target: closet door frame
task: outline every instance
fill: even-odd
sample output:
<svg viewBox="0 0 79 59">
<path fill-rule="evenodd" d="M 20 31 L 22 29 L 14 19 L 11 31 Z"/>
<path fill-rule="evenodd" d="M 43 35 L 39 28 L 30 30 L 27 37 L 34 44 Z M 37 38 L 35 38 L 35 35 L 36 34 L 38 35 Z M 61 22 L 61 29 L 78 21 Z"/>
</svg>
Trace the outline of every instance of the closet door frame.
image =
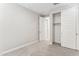
<svg viewBox="0 0 79 59">
<path fill-rule="evenodd" d="M 60 43 L 55 42 L 55 25 L 54 25 L 55 20 L 54 20 L 54 15 L 60 13 L 60 15 L 61 15 L 61 12 L 60 11 L 52 14 L 53 17 L 53 43 L 56 43 L 61 45 L 61 33 L 60 33 Z M 61 27 L 61 24 L 60 24 L 60 27 Z M 60 21 L 62 21 L 60 20 Z M 60 16 L 61 17 L 61 16 Z M 61 30 L 61 29 L 60 30 Z"/>
</svg>

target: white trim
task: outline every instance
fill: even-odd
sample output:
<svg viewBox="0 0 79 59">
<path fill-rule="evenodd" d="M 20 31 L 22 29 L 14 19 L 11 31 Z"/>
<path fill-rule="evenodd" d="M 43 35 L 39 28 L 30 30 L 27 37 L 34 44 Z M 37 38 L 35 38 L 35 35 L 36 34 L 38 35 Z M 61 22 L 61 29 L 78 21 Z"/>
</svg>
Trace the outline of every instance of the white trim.
<svg viewBox="0 0 79 59">
<path fill-rule="evenodd" d="M 33 40 L 35 41 L 32 41 L 23 45 L 21 45 L 17 47 L 7 50 L 1 53 L 0 54 L 1 57 L 2 55 L 13 51 L 24 47 L 30 45 L 34 44 L 35 43 L 40 41 L 37 40 Z"/>
</svg>

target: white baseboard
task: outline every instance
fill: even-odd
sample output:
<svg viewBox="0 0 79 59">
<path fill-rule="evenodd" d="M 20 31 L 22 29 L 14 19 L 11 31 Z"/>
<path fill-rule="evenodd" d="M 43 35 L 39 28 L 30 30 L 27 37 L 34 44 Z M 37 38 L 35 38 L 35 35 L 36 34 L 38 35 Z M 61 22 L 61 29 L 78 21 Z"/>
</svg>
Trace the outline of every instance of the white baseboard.
<svg viewBox="0 0 79 59">
<path fill-rule="evenodd" d="M 5 54 L 13 51 L 24 47 L 30 45 L 35 44 L 33 43 L 40 42 L 38 40 L 34 40 L 34 41 L 27 43 L 23 45 L 21 45 L 17 47 L 7 50 L 1 53 L 0 52 L 0 56 L 3 56 Z"/>
</svg>

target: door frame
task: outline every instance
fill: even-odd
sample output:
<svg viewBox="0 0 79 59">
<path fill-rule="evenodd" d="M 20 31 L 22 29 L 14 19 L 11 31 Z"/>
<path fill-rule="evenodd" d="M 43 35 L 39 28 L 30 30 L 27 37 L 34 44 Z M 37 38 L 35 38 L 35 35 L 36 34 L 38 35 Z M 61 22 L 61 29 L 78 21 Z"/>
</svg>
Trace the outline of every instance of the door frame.
<svg viewBox="0 0 79 59">
<path fill-rule="evenodd" d="M 60 15 L 61 15 L 61 12 L 56 12 L 56 13 L 54 13 L 52 15 L 53 18 L 52 19 L 53 19 L 53 31 L 52 32 L 53 32 L 53 42 L 52 43 L 54 44 L 54 43 L 56 43 L 55 41 L 55 27 L 54 27 L 55 25 L 54 25 L 54 15 L 60 13 Z M 61 45 L 61 34 L 60 34 L 60 43 L 57 43 L 57 44 L 60 44 Z M 61 29 L 60 29 L 60 32 L 61 32 Z M 60 25 L 61 28 L 61 25 Z M 61 17 L 61 16 L 60 17 Z M 60 20 L 61 21 L 61 20 Z"/>
</svg>

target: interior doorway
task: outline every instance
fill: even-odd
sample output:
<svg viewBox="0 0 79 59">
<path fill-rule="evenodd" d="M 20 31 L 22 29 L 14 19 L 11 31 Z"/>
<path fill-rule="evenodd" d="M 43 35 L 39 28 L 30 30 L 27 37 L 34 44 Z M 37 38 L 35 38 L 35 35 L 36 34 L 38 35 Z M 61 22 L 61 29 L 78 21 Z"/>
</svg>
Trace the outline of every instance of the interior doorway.
<svg viewBox="0 0 79 59">
<path fill-rule="evenodd" d="M 53 42 L 54 44 L 58 44 L 61 45 L 61 13 L 60 12 L 58 13 L 53 14 Z"/>
<path fill-rule="evenodd" d="M 46 41 L 48 44 L 50 40 L 49 37 L 49 25 L 50 27 L 49 23 L 50 17 L 40 17 L 39 22 L 39 29 L 40 33 L 39 31 L 40 41 Z"/>
<path fill-rule="evenodd" d="M 39 34 L 40 38 L 39 36 L 40 40 L 40 41 L 45 40 L 45 23 L 44 25 L 45 21 L 45 18 L 44 17 L 40 17 L 39 22 Z"/>
</svg>

